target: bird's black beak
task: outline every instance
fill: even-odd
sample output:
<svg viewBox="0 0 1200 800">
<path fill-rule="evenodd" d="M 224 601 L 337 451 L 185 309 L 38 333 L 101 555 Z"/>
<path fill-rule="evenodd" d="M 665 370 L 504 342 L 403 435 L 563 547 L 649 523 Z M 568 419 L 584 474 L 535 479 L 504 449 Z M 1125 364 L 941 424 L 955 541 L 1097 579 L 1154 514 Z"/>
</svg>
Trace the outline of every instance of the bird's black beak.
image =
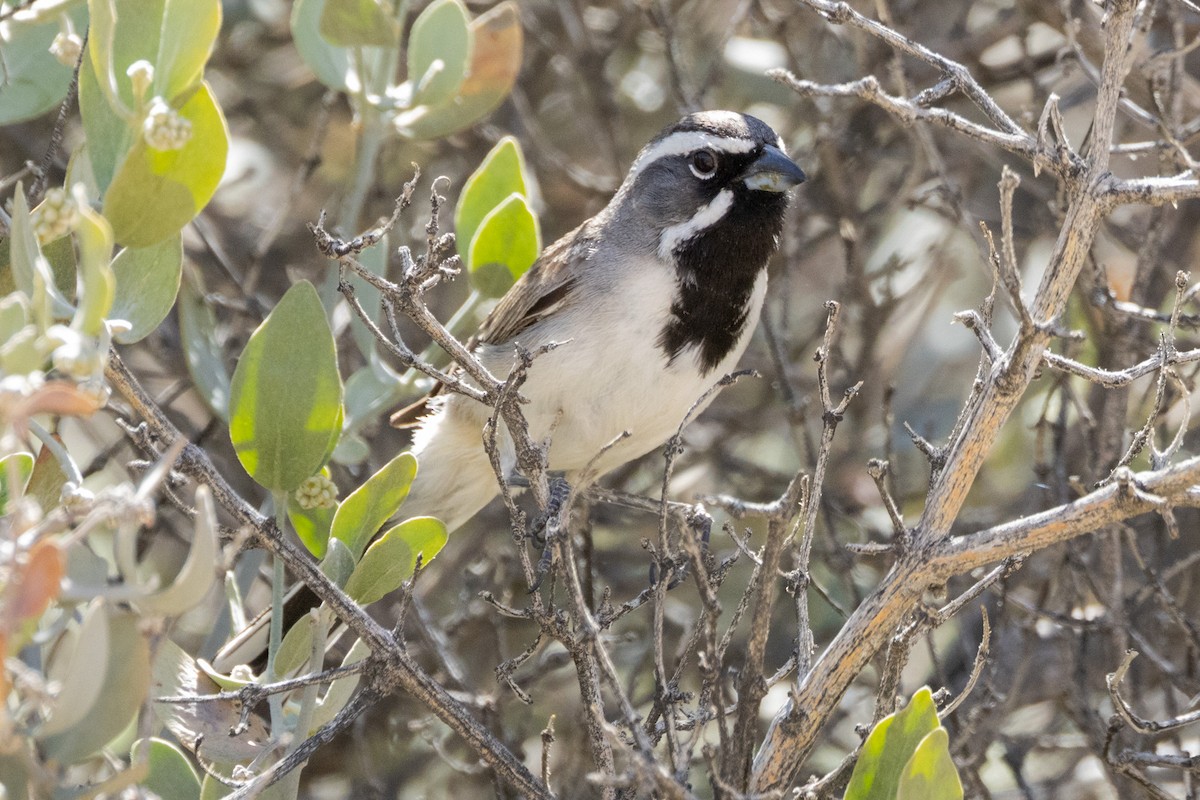
<svg viewBox="0 0 1200 800">
<path fill-rule="evenodd" d="M 799 166 L 778 148 L 768 144 L 762 152 L 747 168 L 743 174 L 743 181 L 749 189 L 781 193 L 805 181 L 806 176 Z"/>
</svg>

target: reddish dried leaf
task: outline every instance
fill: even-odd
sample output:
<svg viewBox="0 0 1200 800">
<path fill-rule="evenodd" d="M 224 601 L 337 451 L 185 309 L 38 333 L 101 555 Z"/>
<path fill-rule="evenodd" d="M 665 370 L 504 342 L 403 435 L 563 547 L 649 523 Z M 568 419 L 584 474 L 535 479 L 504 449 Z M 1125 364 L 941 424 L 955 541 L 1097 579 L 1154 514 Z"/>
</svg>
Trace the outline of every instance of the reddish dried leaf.
<svg viewBox="0 0 1200 800">
<path fill-rule="evenodd" d="M 35 544 L 29 554 L 28 560 L 16 568 L 8 601 L 8 612 L 5 616 L 4 624 L 8 631 L 13 631 L 27 620 L 38 618 L 59 594 L 62 580 L 65 570 L 65 560 L 56 540 L 42 539 Z"/>
</svg>

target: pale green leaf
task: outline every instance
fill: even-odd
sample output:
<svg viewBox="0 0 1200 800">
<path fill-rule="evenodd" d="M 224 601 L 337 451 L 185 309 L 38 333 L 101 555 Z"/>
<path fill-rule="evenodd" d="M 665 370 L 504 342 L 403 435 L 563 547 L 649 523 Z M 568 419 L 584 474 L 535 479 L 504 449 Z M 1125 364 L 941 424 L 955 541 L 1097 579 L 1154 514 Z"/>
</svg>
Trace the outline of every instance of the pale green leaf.
<svg viewBox="0 0 1200 800">
<path fill-rule="evenodd" d="M 109 313 L 109 318 L 128 320 L 132 326 L 131 330 L 117 334 L 114 338 L 120 344 L 130 344 L 139 341 L 157 328 L 170 312 L 180 288 L 183 260 L 182 242 L 180 236 L 173 236 L 146 248 L 124 248 L 112 262 L 117 288 L 116 299 Z"/>
<path fill-rule="evenodd" d="M 361 605 L 368 605 L 396 589 L 413 574 L 419 556 L 424 567 L 437 554 L 447 541 L 447 533 L 444 523 L 432 517 L 417 517 L 405 521 L 387 531 L 369 547 L 345 586 L 346 593 Z"/>
<path fill-rule="evenodd" d="M 77 209 L 77 220 L 74 234 L 79 252 L 77 264 L 78 274 L 78 286 L 77 307 L 71 326 L 88 336 L 94 337 L 100 334 L 114 301 L 116 290 L 116 279 L 110 262 L 113 243 L 113 232 L 106 219 L 91 209 L 81 185 L 73 194 Z"/>
<path fill-rule="evenodd" d="M 291 21 L 291 31 L 294 44 L 301 57 L 323 85 L 338 91 L 347 91 L 352 84 L 357 86 L 359 82 L 354 68 L 349 49 L 331 44 L 320 34 L 320 21 L 327 0 L 297 0 L 292 8 Z"/>
<path fill-rule="evenodd" d="M 217 338 L 217 322 L 211 307 L 204 301 L 203 288 L 193 286 L 192 275 L 189 279 L 182 282 L 178 306 L 178 319 L 186 364 L 193 383 L 202 400 L 216 415 L 227 421 L 229 417 L 229 397 L 231 380 L 225 361 L 224 353 Z"/>
<path fill-rule="evenodd" d="M 134 134 L 130 124 L 113 109 L 101 85 L 92 59 L 86 57 L 80 67 L 78 88 L 80 115 L 87 144 L 87 151 L 92 173 L 98 190 L 97 196 L 101 196 L 111 183 L 120 162 L 130 147 Z M 88 47 L 89 51 L 94 47 L 95 38 L 90 38 Z"/>
<path fill-rule="evenodd" d="M 148 596 L 139 598 L 136 602 L 137 607 L 145 612 L 166 617 L 177 616 L 197 605 L 205 598 L 216 577 L 218 546 L 218 534 L 216 514 L 210 489 L 202 484 L 195 490 L 196 514 L 192 544 L 184 564 L 168 586 Z"/>
<path fill-rule="evenodd" d="M 78 630 L 72 630 L 56 648 L 46 674 L 61 687 L 51 703 L 46 719 L 36 733 L 42 738 L 66 732 L 90 714 L 105 687 L 106 673 L 94 666 L 108 663 L 110 658 L 109 617 L 103 603 L 98 601 L 91 604 L 85 613 Z"/>
<path fill-rule="evenodd" d="M 414 87 L 413 104 L 436 105 L 452 100 L 464 80 L 471 56 L 471 31 L 466 8 L 457 0 L 435 0 L 416 19 L 410 33 L 408 45 L 408 77 Z"/>
<path fill-rule="evenodd" d="M 342 413 L 342 389 L 333 337 L 315 288 L 305 280 L 293 286 L 249 339 L 235 370 L 231 387 L 230 436 L 243 467 L 261 485 L 274 491 L 290 492 L 319 470 L 339 436 Z"/>
<path fill-rule="evenodd" d="M 135 762 L 145 759 L 149 766 L 149 775 L 138 785 L 160 797 L 172 800 L 200 800 L 200 780 L 186 755 L 175 745 L 163 739 L 152 738 L 137 740 L 131 749 L 131 758 Z"/>
<path fill-rule="evenodd" d="M 471 22 L 471 55 L 466 78 L 448 101 L 435 105 L 423 104 L 396 116 L 394 123 L 400 134 L 409 138 L 434 139 L 467 128 L 499 105 L 511 92 L 521 67 L 523 48 L 523 32 L 516 3 L 506 0 Z"/>
<path fill-rule="evenodd" d="M 159 25 L 160 37 L 155 59 L 154 94 L 170 100 L 200 82 L 204 68 L 212 52 L 221 24 L 221 0 L 165 0 Z M 123 36 L 125 17 L 118 21 L 117 37 Z M 129 2 L 131 8 L 145 4 L 146 0 L 133 0 Z"/>
<path fill-rule="evenodd" d="M 0 77 L 0 125 L 9 125 L 39 116 L 58 106 L 66 95 L 73 71 L 71 66 L 61 64 L 50 51 L 50 45 L 61 29 L 59 20 L 55 18 L 48 21 L 34 22 L 8 21 L 0 25 L 0 51 L 3 55 L 3 73 Z M 77 30 L 86 28 L 86 14 L 84 9 L 76 8 L 69 12 Z"/>
<path fill-rule="evenodd" d="M 17 452 L 0 459 L 0 517 L 6 513 L 9 496 L 23 492 L 33 471 L 34 459 L 32 454 L 24 452 Z"/>
<path fill-rule="evenodd" d="M 103 691 L 87 716 L 69 729 L 47 738 L 39 738 L 43 754 L 64 764 L 71 764 L 97 751 L 124 730 L 144 703 L 150 686 L 151 677 L 149 644 L 139 629 L 141 621 L 135 614 L 105 608 L 109 618 L 109 653 L 103 679 Z M 95 671 L 95 664 L 88 664 L 88 669 Z"/>
</svg>

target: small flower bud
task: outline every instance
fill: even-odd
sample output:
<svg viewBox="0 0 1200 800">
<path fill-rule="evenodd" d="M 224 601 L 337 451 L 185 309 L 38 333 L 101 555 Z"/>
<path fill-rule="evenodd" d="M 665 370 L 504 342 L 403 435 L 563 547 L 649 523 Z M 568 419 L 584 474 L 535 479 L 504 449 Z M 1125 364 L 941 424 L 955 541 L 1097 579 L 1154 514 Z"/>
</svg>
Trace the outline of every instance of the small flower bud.
<svg viewBox="0 0 1200 800">
<path fill-rule="evenodd" d="M 338 491 L 336 484 L 329 478 L 321 474 L 317 474 L 305 480 L 295 492 L 297 503 L 306 510 L 321 509 L 330 509 L 335 507 Z"/>
<path fill-rule="evenodd" d="M 67 234 L 72 230 L 78 218 L 78 210 L 74 202 L 63 188 L 48 189 L 42 201 L 31 213 L 31 221 L 36 235 L 40 243 L 47 243 Z"/>
<path fill-rule="evenodd" d="M 82 50 L 82 39 L 78 34 L 72 33 L 60 32 L 51 43 L 49 50 L 58 62 L 68 67 L 74 67 L 77 62 Z"/>
<path fill-rule="evenodd" d="M 131 80 L 134 97 L 139 106 L 153 82 L 155 72 L 153 66 L 150 62 L 143 59 L 135 62 L 128 67 L 127 75 Z"/>
<path fill-rule="evenodd" d="M 192 136 L 192 123 L 169 106 L 161 97 L 156 97 L 151 103 L 147 116 L 143 124 L 143 138 L 151 148 L 160 151 L 178 150 L 184 147 Z"/>
</svg>

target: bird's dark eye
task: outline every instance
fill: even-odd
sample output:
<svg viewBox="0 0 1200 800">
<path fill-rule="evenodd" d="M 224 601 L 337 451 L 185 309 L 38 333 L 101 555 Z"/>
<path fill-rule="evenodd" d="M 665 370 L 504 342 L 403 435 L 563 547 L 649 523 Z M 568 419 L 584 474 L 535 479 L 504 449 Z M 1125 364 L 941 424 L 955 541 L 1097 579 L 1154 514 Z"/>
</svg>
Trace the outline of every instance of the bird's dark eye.
<svg viewBox="0 0 1200 800">
<path fill-rule="evenodd" d="M 691 159 L 691 169 L 698 177 L 705 178 L 711 176 L 715 171 L 717 167 L 717 160 L 715 155 L 711 151 L 705 150 L 699 150 L 692 154 Z"/>
</svg>

